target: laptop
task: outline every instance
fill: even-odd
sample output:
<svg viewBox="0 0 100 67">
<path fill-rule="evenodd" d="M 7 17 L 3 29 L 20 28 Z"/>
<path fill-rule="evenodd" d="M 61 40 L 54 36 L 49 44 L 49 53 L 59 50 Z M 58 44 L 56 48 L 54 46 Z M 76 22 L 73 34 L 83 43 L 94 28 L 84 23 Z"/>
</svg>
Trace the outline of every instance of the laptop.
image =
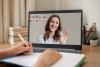
<svg viewBox="0 0 100 67">
<path fill-rule="evenodd" d="M 29 16 L 28 20 L 29 18 L 28 27 L 28 41 L 31 42 L 34 48 L 35 53 L 36 52 L 40 52 L 48 48 L 52 48 L 62 52 L 62 51 L 65 52 L 80 53 L 82 49 L 82 10 L 50 10 L 52 11 L 48 10 L 50 11 L 29 11 L 29 15 L 27 16 Z M 61 36 L 59 35 L 65 35 L 63 34 L 68 34 L 62 37 L 65 37 L 65 41 L 63 43 L 57 42 L 60 41 Z M 54 37 L 50 37 L 50 32 L 51 34 L 52 30 L 56 30 L 54 32 L 56 33 L 52 36 Z M 57 25 L 54 24 L 58 22 L 59 24 L 58 23 L 58 27 L 57 29 Z M 51 27 L 50 25 L 51 23 Z"/>
</svg>

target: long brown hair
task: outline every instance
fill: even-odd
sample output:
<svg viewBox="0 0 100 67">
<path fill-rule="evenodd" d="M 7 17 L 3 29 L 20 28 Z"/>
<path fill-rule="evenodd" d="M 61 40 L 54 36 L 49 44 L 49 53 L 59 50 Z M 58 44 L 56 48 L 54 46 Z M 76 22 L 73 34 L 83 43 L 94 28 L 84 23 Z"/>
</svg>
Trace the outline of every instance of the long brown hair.
<svg viewBox="0 0 100 67">
<path fill-rule="evenodd" d="M 55 41 L 59 41 L 60 37 L 60 32 L 62 29 L 60 17 L 57 15 L 51 15 L 47 21 L 47 22 L 45 26 L 45 33 L 43 39 L 44 37 L 44 41 L 46 41 L 49 37 L 51 31 L 50 30 L 49 26 L 50 22 L 53 17 L 57 17 L 59 20 L 59 25 L 57 30 L 56 30 L 54 35 L 53 38 Z"/>
</svg>

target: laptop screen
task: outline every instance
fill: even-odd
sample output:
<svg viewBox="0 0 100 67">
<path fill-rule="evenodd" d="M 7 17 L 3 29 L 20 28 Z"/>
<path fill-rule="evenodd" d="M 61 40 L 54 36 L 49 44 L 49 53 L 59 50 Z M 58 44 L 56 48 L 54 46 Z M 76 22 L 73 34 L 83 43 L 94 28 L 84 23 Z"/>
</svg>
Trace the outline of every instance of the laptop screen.
<svg viewBox="0 0 100 67">
<path fill-rule="evenodd" d="M 81 33 L 82 31 L 82 10 L 55 10 L 51 11 L 30 11 L 29 14 L 29 20 L 28 24 L 29 30 L 29 34 L 28 41 L 32 43 L 34 44 L 32 45 L 37 45 L 35 44 L 39 45 L 37 47 L 42 45 L 56 48 L 57 47 L 62 48 L 66 47 L 64 48 L 68 48 L 72 47 L 70 48 L 76 49 L 76 48 L 80 50 L 81 49 L 82 39 Z"/>
</svg>

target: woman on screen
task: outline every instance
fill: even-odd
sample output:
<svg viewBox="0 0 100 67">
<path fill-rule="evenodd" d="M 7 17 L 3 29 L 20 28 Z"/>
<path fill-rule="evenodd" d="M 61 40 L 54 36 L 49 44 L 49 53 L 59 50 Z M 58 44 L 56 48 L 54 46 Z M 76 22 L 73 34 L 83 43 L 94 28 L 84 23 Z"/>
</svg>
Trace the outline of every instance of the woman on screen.
<svg viewBox="0 0 100 67">
<path fill-rule="evenodd" d="M 39 39 L 39 43 L 53 44 L 65 44 L 68 37 L 67 32 L 66 31 L 62 32 L 62 27 L 60 17 L 57 15 L 51 15 L 47 21 L 45 28 L 45 32 L 44 35 L 40 36 Z"/>
</svg>

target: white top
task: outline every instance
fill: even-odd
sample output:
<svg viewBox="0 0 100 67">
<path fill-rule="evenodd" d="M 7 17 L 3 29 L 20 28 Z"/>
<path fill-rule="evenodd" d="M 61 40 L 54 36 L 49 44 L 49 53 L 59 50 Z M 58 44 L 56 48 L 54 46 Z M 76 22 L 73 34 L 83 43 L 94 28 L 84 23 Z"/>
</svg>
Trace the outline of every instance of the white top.
<svg viewBox="0 0 100 67">
<path fill-rule="evenodd" d="M 66 39 L 61 43 L 58 41 L 56 41 L 52 38 L 54 37 L 50 37 L 45 41 L 44 42 L 43 33 L 40 37 L 39 35 L 38 43 L 49 44 L 66 44 L 67 39 Z M 60 33 L 61 37 L 63 34 L 61 31 Z"/>
<path fill-rule="evenodd" d="M 40 35 L 38 41 L 39 43 L 48 44 L 60 44 L 59 41 L 56 41 L 52 38 L 54 37 L 49 37 L 45 42 L 42 34 L 41 37 Z"/>
<path fill-rule="evenodd" d="M 52 38 L 54 37 L 50 37 L 45 41 L 43 37 L 43 33 L 40 37 L 39 35 L 38 41 L 39 43 L 48 44 L 66 44 L 66 42 L 68 38 L 69 37 L 62 36 L 65 34 L 62 32 L 60 32 L 61 39 L 64 38 L 66 39 L 62 40 L 64 41 L 60 43 L 59 41 L 56 41 Z"/>
</svg>

